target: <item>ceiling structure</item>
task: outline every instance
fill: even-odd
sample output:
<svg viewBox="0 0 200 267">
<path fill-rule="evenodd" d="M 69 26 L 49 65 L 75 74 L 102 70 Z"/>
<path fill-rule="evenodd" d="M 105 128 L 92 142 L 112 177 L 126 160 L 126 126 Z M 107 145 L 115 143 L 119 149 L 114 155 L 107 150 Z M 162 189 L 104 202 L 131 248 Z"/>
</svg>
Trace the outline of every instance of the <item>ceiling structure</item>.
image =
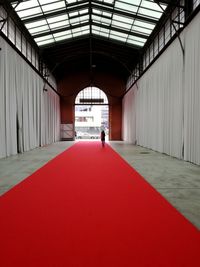
<svg viewBox="0 0 200 267">
<path fill-rule="evenodd" d="M 60 71 L 64 69 L 90 68 L 90 72 L 93 68 L 100 69 L 106 68 L 120 73 L 124 79 L 127 79 L 135 65 L 138 63 L 144 45 L 151 36 L 164 12 L 174 1 L 170 0 L 156 1 L 158 0 L 54 0 L 30 0 L 10 1 L 11 5 L 39 47 L 43 58 L 48 66 L 55 76 L 59 76 Z"/>
<path fill-rule="evenodd" d="M 56 43 L 62 40 L 73 39 L 79 36 L 91 34 L 122 42 L 125 45 L 133 45 L 141 47 L 143 46 L 160 18 L 163 12 L 159 5 L 153 1 L 147 0 L 93 0 L 89 1 L 81 0 L 30 0 L 20 2 L 18 1 L 11 3 L 17 13 L 36 42 L 40 46 L 52 43 Z M 162 8 L 166 9 L 166 4 L 162 4 Z"/>
</svg>

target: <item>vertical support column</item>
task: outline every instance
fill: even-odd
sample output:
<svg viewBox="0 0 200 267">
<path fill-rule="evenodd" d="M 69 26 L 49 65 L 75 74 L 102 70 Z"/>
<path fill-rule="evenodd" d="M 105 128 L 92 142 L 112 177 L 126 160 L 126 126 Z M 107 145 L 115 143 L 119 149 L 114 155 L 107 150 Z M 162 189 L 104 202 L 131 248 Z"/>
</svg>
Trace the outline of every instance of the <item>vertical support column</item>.
<svg viewBox="0 0 200 267">
<path fill-rule="evenodd" d="M 143 56 L 140 56 L 139 65 L 139 77 L 142 73 L 143 71 Z"/>
<path fill-rule="evenodd" d="M 188 17 L 189 17 L 193 10 L 193 1 L 189 0 L 185 0 L 185 19 L 186 21 Z"/>
</svg>

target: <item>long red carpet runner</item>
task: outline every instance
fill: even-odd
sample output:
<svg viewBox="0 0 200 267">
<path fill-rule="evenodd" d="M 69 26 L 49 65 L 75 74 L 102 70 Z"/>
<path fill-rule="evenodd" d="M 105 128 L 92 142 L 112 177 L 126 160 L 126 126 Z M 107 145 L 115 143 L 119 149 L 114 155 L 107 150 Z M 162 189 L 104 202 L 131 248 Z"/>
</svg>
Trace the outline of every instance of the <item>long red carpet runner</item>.
<svg viewBox="0 0 200 267">
<path fill-rule="evenodd" d="M 0 267 L 7 267 L 200 267 L 200 232 L 174 208 L 116 153 L 107 145 L 103 149 L 99 142 L 78 142 L 44 166 L 0 198 Z"/>
</svg>

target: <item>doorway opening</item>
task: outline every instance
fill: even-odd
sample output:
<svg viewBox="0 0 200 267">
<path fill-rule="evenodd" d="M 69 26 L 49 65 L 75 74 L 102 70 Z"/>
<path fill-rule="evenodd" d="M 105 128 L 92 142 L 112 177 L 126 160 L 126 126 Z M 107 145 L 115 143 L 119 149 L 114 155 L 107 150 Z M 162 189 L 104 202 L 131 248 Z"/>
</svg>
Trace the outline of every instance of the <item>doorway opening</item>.
<svg viewBox="0 0 200 267">
<path fill-rule="evenodd" d="M 108 100 L 106 95 L 103 91 L 96 87 L 91 86 L 86 88 L 79 92 L 75 100 L 75 133 L 76 139 L 89 139 L 91 140 L 100 139 L 100 133 L 103 129 L 106 134 L 106 138 L 108 141 L 109 133 L 109 109 Z"/>
</svg>

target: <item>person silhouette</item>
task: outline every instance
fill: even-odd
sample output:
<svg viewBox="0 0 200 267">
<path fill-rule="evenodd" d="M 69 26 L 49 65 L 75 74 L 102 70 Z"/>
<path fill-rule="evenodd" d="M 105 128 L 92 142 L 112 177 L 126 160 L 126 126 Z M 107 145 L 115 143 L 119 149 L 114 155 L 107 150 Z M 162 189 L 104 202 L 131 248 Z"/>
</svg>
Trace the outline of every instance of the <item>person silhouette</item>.
<svg viewBox="0 0 200 267">
<path fill-rule="evenodd" d="M 101 137 L 102 147 L 106 146 L 105 145 L 105 131 L 103 129 L 101 132 Z"/>
</svg>

